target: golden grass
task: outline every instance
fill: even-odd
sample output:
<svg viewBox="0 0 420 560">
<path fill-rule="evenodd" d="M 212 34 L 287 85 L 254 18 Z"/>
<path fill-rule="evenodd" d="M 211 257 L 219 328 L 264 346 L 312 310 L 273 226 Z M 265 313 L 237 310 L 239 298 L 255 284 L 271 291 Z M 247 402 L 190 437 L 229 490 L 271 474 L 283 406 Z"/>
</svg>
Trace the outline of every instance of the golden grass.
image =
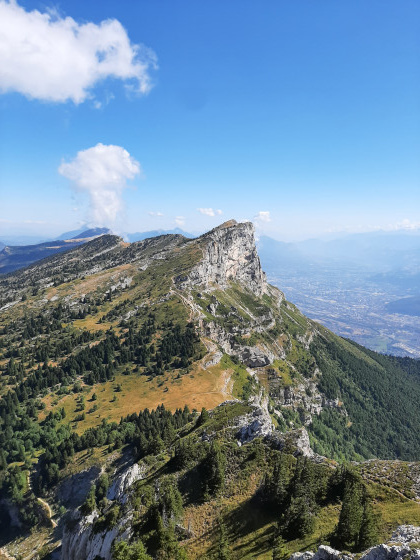
<svg viewBox="0 0 420 560">
<path fill-rule="evenodd" d="M 186 403 L 190 409 L 195 408 L 200 411 L 202 407 L 211 409 L 228 399 L 232 398 L 231 391 L 230 371 L 223 369 L 219 364 L 204 370 L 198 363 L 195 369 L 177 379 L 177 372 L 169 372 L 150 381 L 145 376 L 134 373 L 128 375 L 118 374 L 114 382 L 108 382 L 93 386 L 83 386 L 83 394 L 85 401 L 85 419 L 74 423 L 74 429 L 79 433 L 83 433 L 87 428 L 100 424 L 104 417 L 109 421 L 119 421 L 121 417 L 147 408 L 152 409 L 163 403 L 166 408 L 173 411 L 177 408 L 183 408 Z M 77 410 L 77 400 L 81 393 L 61 396 L 52 393 L 42 400 L 47 405 L 38 418 L 42 420 L 52 410 L 56 411 L 63 406 L 66 413 L 63 423 L 73 422 L 76 417 L 82 413 Z M 87 412 L 96 404 L 98 408 L 95 412 Z M 90 400 L 94 392 L 97 396 L 97 401 Z M 117 385 L 121 386 L 120 393 L 114 390 Z"/>
</svg>

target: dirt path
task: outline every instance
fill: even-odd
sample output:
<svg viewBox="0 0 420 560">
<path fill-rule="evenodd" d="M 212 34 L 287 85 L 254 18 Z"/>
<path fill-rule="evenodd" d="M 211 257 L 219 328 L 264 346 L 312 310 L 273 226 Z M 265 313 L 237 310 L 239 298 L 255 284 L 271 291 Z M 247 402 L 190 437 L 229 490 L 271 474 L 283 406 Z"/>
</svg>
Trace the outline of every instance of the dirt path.
<svg viewBox="0 0 420 560">
<path fill-rule="evenodd" d="M 53 518 L 53 514 L 52 510 L 50 506 L 46 501 L 41 498 L 36 496 L 37 501 L 40 503 L 47 512 L 47 517 L 49 520 L 51 524 L 52 528 L 53 528 L 57 527 L 57 523 L 55 522 Z M 32 490 L 31 480 L 30 478 L 29 471 L 27 475 L 27 479 L 28 489 Z"/>
<path fill-rule="evenodd" d="M 38 502 L 40 502 L 44 507 L 47 511 L 48 515 L 48 519 L 49 519 L 53 528 L 57 527 L 57 523 L 55 522 L 53 518 L 53 514 L 50 506 L 46 501 L 41 498 L 37 497 Z"/>
<path fill-rule="evenodd" d="M 173 288 L 171 287 L 169 291 L 169 293 L 174 295 L 180 298 L 183 302 L 186 307 L 190 309 L 189 317 L 189 321 L 191 322 L 195 319 L 200 319 L 202 315 L 201 312 L 196 304 L 181 293 Z"/>
</svg>

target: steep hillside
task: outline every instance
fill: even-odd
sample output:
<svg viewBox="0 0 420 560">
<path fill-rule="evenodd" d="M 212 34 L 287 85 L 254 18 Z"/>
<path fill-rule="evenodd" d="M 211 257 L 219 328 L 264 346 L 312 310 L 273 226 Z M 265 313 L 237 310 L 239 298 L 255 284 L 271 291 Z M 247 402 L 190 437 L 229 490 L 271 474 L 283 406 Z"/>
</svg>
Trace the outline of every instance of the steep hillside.
<svg viewBox="0 0 420 560">
<path fill-rule="evenodd" d="M 61 559 L 130 558 L 131 552 L 112 552 L 112 541 L 142 541 L 153 558 L 199 557 L 224 558 L 230 549 L 234 558 L 272 558 L 272 549 L 281 544 L 290 553 L 324 541 L 356 551 L 387 538 L 402 523 L 420 524 L 420 455 L 418 403 L 420 399 L 420 362 L 407 359 L 387 358 L 338 337 L 305 317 L 266 281 L 255 246 L 253 225 L 231 221 L 194 240 L 171 234 L 130 244 L 108 234 L 61 254 L 57 254 L 0 279 L 0 363 L 2 370 L 0 389 L 0 474 L 4 498 L 0 503 L 1 537 L 9 551 L 31 559 L 43 543 L 45 553 L 56 546 L 64 534 Z M 352 495 L 360 496 L 356 522 L 346 520 L 346 508 L 352 508 Z M 336 460 L 358 460 L 352 468 L 337 466 Z M 347 538 L 340 537 L 343 528 L 350 524 Z M 373 457 L 385 461 L 360 462 Z M 37 532 L 25 533 L 36 525 Z"/>
</svg>

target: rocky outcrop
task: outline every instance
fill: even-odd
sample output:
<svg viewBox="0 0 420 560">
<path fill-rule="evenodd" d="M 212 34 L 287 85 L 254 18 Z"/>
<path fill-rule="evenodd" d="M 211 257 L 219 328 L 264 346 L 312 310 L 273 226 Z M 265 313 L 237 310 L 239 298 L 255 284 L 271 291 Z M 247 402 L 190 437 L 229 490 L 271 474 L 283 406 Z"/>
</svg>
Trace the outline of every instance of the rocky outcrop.
<svg viewBox="0 0 420 560">
<path fill-rule="evenodd" d="M 397 529 L 392 535 L 390 542 L 395 542 L 407 544 L 408 543 L 420 543 L 420 528 L 412 525 L 400 525 Z"/>
<path fill-rule="evenodd" d="M 283 433 L 276 431 L 269 435 L 268 439 L 273 447 L 280 450 L 286 450 L 292 453 L 296 456 L 315 457 L 315 454 L 311 448 L 309 436 L 307 431 L 304 427 L 293 431 Z"/>
<path fill-rule="evenodd" d="M 299 552 L 292 555 L 289 560 L 356 560 L 354 559 L 363 560 L 420 560 L 420 548 L 413 548 L 407 545 L 410 542 L 419 542 L 410 540 L 401 540 L 402 546 L 382 544 L 372 547 L 360 555 L 344 553 L 327 546 L 321 545 L 316 553 L 308 551 L 301 553 Z M 419 534 L 420 528 L 411 526 L 400 526 L 394 534 L 392 538 L 396 535 L 410 539 L 414 535 Z"/>
<path fill-rule="evenodd" d="M 96 466 L 90 468 L 65 478 L 61 483 L 58 488 L 57 496 L 59 501 L 68 508 L 75 508 L 80 506 L 84 502 L 92 484 L 100 475 L 101 469 Z"/>
<path fill-rule="evenodd" d="M 178 287 L 189 286 L 209 288 L 215 285 L 221 289 L 227 287 L 229 281 L 238 282 L 253 292 L 256 296 L 260 296 L 266 291 L 267 287 L 265 274 L 262 270 L 254 239 L 254 226 L 249 222 L 241 223 L 231 220 L 212 230 L 203 236 L 199 240 L 203 253 L 203 257 L 187 276 L 179 277 L 174 280 Z"/>
<path fill-rule="evenodd" d="M 204 369 L 208 369 L 208 368 L 218 364 L 221 360 L 223 356 L 223 353 L 219 351 L 216 351 L 208 358 L 204 361 L 203 365 Z"/>
<path fill-rule="evenodd" d="M 383 544 L 372 548 L 365 552 L 360 558 L 360 560 L 420 560 L 420 548 L 413 549 L 407 545 L 401 546 L 390 546 Z"/>
<path fill-rule="evenodd" d="M 141 479 L 144 471 L 137 463 L 135 463 L 118 476 L 111 485 L 108 491 L 107 496 L 108 500 L 117 500 L 124 504 L 127 500 L 127 492 L 131 485 L 136 481 Z"/>
<path fill-rule="evenodd" d="M 116 524 L 110 527 L 104 527 L 99 518 L 99 514 L 96 510 L 87 516 L 82 516 L 79 510 L 74 511 L 64 531 L 62 542 L 62 549 L 61 560 L 94 560 L 98 557 L 104 560 L 111 560 L 113 541 L 118 540 L 127 540 L 131 537 L 133 511 L 127 503 L 132 485 L 143 476 L 144 470 L 138 464 L 134 464 L 121 472 L 113 481 L 106 496 L 111 503 L 107 509 L 114 503 L 119 501 L 122 513 Z"/>
<path fill-rule="evenodd" d="M 347 416 L 347 412 L 343 404 L 337 399 L 328 399 L 325 395 L 320 392 L 316 382 L 320 374 L 318 367 L 315 371 L 312 378 L 301 378 L 301 382 L 296 382 L 292 385 L 285 385 L 281 375 L 274 368 L 270 368 L 268 372 L 270 387 L 270 396 L 274 402 L 277 409 L 276 414 L 282 418 L 281 408 L 285 407 L 299 412 L 302 422 L 305 426 L 309 426 L 312 422 L 314 416 L 320 414 L 325 408 L 334 408 L 344 416 Z"/>
<path fill-rule="evenodd" d="M 270 364 L 275 360 L 275 356 L 272 352 L 267 349 L 264 351 L 260 348 L 256 346 L 255 347 L 245 346 L 239 348 L 236 353 L 242 362 L 246 364 L 249 367 L 255 368 L 259 367 L 263 367 Z"/>
<path fill-rule="evenodd" d="M 132 531 L 131 527 L 132 513 L 121 519 L 114 527 L 98 530 L 95 526 L 95 522 L 98 518 L 98 514 L 96 511 L 83 518 L 79 512 L 75 512 L 71 521 L 72 529 L 64 532 L 62 544 L 61 560 L 94 560 L 99 557 L 104 560 L 111 560 L 112 556 L 112 545 L 115 540 L 127 540 L 130 538 Z"/>
<path fill-rule="evenodd" d="M 273 432 L 274 426 L 268 410 L 268 401 L 261 392 L 259 395 L 251 398 L 249 404 L 251 404 L 253 408 L 251 413 L 239 417 L 237 428 L 238 429 L 237 436 L 238 444 L 242 445 L 251 441 L 257 437 L 267 437 Z"/>
</svg>

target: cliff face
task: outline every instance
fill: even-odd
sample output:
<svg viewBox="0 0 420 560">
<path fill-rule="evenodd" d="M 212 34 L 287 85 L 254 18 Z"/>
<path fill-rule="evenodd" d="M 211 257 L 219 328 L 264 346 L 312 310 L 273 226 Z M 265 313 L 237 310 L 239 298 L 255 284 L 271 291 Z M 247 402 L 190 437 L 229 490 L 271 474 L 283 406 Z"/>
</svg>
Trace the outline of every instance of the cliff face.
<svg viewBox="0 0 420 560">
<path fill-rule="evenodd" d="M 71 519 L 63 534 L 62 543 L 61 560 L 94 560 L 98 558 L 105 560 L 112 560 L 112 544 L 121 540 L 128 540 L 132 534 L 133 509 L 126 504 L 131 492 L 132 485 L 143 476 L 143 471 L 136 462 L 135 464 L 122 471 L 114 480 L 108 491 L 107 496 L 110 505 L 119 503 L 123 513 L 114 527 L 102 527 L 98 520 L 100 514 L 96 511 L 85 517 L 77 510 L 73 511 Z"/>
<path fill-rule="evenodd" d="M 198 239 L 203 251 L 203 258 L 192 270 L 187 278 L 179 278 L 175 281 L 181 285 L 186 282 L 191 286 L 200 286 L 207 288 L 216 285 L 223 290 L 227 285 L 228 281 L 236 281 L 251 290 L 255 295 L 260 296 L 267 290 L 267 286 L 265 274 L 262 270 L 255 243 L 253 224 L 249 222 L 241 223 L 231 220 L 212 230 Z"/>
</svg>

